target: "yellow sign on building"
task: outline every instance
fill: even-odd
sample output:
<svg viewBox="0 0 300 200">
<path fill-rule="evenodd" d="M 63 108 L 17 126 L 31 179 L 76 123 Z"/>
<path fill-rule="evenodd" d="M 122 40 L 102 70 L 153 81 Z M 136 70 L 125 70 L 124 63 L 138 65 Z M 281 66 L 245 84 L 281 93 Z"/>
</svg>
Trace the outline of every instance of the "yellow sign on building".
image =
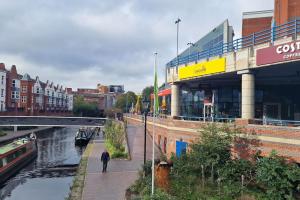
<svg viewBox="0 0 300 200">
<path fill-rule="evenodd" d="M 225 58 L 219 58 L 221 59 L 216 59 L 211 61 L 207 61 L 191 65 L 184 67 L 179 68 L 179 78 L 180 80 L 192 78 L 207 75 L 223 72 L 225 72 L 226 62 Z"/>
</svg>

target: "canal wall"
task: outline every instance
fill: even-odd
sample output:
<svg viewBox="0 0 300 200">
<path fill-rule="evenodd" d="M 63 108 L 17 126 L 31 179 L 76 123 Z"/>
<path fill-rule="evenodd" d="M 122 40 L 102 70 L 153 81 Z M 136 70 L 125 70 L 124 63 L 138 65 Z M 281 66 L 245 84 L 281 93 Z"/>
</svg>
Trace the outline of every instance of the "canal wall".
<svg viewBox="0 0 300 200">
<path fill-rule="evenodd" d="M 235 157 L 248 158 L 253 152 L 260 151 L 262 156 L 266 156 L 270 154 L 272 150 L 276 150 L 278 154 L 294 161 L 300 164 L 300 128 L 294 127 L 283 127 L 264 125 L 244 125 L 242 126 L 232 123 L 228 126 L 243 128 L 243 133 L 239 135 L 239 138 L 233 146 L 232 152 Z M 155 138 L 155 142 L 165 155 L 169 157 L 176 152 L 176 141 L 182 141 L 190 144 L 201 138 L 200 131 L 207 123 L 204 122 L 179 120 L 168 118 L 160 118 L 153 122 L 153 117 L 148 117 L 147 124 L 147 130 L 150 135 L 152 135 L 152 130 L 154 125 L 156 131 Z M 126 121 L 130 124 L 139 125 L 143 124 L 142 116 L 136 115 L 129 116 L 126 116 Z M 217 123 L 221 125 L 223 123 Z"/>
</svg>

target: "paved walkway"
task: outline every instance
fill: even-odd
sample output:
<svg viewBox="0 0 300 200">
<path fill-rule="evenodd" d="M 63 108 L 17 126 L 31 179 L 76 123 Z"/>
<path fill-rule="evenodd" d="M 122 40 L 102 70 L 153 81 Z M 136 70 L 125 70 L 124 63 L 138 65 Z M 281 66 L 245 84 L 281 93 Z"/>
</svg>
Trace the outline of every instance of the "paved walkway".
<svg viewBox="0 0 300 200">
<path fill-rule="evenodd" d="M 3 143 L 7 141 L 13 140 L 17 138 L 29 135 L 33 132 L 36 132 L 44 130 L 51 128 L 52 127 L 39 127 L 37 128 L 28 130 L 16 131 L 18 132 L 10 131 L 3 131 L 8 134 L 4 136 L 1 136 L 0 139 L 0 143 Z"/>
<path fill-rule="evenodd" d="M 94 146 L 88 161 L 87 172 L 84 189 L 83 190 L 83 200 L 120 200 L 124 199 L 126 190 L 129 186 L 133 184 L 138 177 L 138 171 L 143 163 L 143 156 L 144 132 L 143 126 L 132 126 L 128 125 L 128 140 L 129 146 L 131 153 L 132 160 L 111 160 L 108 165 L 108 173 L 101 173 L 102 169 L 102 165 L 100 161 L 100 156 L 104 149 L 104 141 L 99 137 L 94 139 Z M 148 135 L 147 140 L 147 159 L 151 159 L 152 153 L 152 140 Z M 158 152 L 157 148 L 155 152 Z"/>
</svg>

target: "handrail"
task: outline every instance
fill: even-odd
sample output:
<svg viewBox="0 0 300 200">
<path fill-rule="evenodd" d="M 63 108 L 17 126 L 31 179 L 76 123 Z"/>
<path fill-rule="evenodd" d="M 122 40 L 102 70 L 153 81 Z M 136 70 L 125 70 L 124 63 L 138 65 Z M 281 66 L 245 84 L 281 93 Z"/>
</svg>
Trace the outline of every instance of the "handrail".
<svg viewBox="0 0 300 200">
<path fill-rule="evenodd" d="M 268 43 L 275 41 L 281 38 L 291 36 L 296 38 L 297 34 L 300 33 L 300 19 L 296 19 L 288 22 L 285 24 L 280 25 L 254 33 L 250 35 L 239 38 L 227 43 L 220 43 L 214 44 L 215 46 L 208 49 L 205 49 L 201 51 L 195 52 L 187 56 L 180 56 L 176 59 L 166 64 L 167 67 L 173 67 L 179 65 L 185 64 L 203 59 L 207 59 L 211 57 L 223 55 L 225 53 L 235 52 L 241 49 L 252 47 L 259 44 Z"/>
<path fill-rule="evenodd" d="M 275 119 L 265 118 L 263 119 L 254 119 L 250 121 L 250 124 L 268 125 L 279 126 L 287 126 L 296 127 L 300 127 L 300 121 L 292 120 L 283 120 Z"/>
</svg>

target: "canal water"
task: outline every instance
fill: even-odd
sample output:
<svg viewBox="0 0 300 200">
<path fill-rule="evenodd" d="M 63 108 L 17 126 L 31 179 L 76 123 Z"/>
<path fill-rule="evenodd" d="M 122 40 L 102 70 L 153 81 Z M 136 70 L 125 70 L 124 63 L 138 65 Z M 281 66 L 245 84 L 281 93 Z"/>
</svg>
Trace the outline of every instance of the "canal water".
<svg viewBox="0 0 300 200">
<path fill-rule="evenodd" d="M 0 187 L 0 200 L 63 200 L 67 197 L 75 172 L 74 170 L 58 170 L 52 167 L 61 165 L 78 164 L 82 155 L 83 149 L 75 146 L 74 142 L 75 134 L 77 130 L 76 128 L 64 128 L 60 129 L 56 129 L 37 134 L 38 155 L 36 159 L 23 169 L 17 174 Z"/>
</svg>

